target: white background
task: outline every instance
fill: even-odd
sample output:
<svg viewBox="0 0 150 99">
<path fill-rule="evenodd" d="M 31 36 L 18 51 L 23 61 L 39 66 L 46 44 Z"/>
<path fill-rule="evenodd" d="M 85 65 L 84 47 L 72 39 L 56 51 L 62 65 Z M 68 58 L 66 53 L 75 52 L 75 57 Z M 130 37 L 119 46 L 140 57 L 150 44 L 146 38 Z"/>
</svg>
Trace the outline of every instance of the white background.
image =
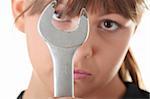
<svg viewBox="0 0 150 99">
<path fill-rule="evenodd" d="M 0 99 L 16 99 L 17 95 L 23 90 L 26 89 L 30 79 L 31 73 L 32 68 L 28 57 L 26 42 L 25 38 L 25 34 L 22 33 L 16 30 L 13 23 L 13 18 L 11 12 L 11 0 L 1 0 L 0 3 Z M 145 85 L 146 85 L 146 89 L 150 91 L 150 12 L 145 14 L 139 27 L 136 34 L 135 34 L 134 38 L 131 43 L 134 52 L 137 60 L 140 66 L 140 70 L 141 70 Z"/>
</svg>

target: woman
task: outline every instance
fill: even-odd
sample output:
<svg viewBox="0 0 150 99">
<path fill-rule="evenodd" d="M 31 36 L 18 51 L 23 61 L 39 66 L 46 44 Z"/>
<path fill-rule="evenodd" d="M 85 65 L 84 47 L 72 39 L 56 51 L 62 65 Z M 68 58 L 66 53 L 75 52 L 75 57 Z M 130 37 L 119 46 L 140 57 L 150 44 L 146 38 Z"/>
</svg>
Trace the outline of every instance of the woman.
<svg viewBox="0 0 150 99">
<path fill-rule="evenodd" d="M 141 89 L 140 90 L 141 79 L 139 74 L 137 65 L 131 53 L 129 43 L 133 36 L 142 16 L 145 5 L 144 0 L 58 0 L 58 4 L 54 15 L 58 17 L 53 19 L 55 25 L 59 27 L 56 28 L 65 29 L 69 29 L 76 24 L 79 18 L 78 16 L 80 11 L 83 7 L 87 10 L 90 23 L 90 33 L 88 38 L 84 44 L 79 48 L 77 50 L 74 57 L 74 63 L 73 63 L 75 70 L 74 76 L 75 82 L 75 97 L 79 97 L 85 99 L 112 99 L 145 98 L 149 98 L 149 93 Z M 28 49 L 30 58 L 33 68 L 32 76 L 29 84 L 28 88 L 19 95 L 18 99 L 73 99 L 70 97 L 59 97 L 57 98 L 53 97 L 53 68 L 51 56 L 49 53 L 47 46 L 39 35 L 37 28 L 37 24 L 39 17 L 45 6 L 51 2 L 51 0 L 12 0 L 12 8 L 14 16 L 16 19 L 16 26 L 18 29 L 26 34 Z M 76 71 L 86 72 L 90 75 L 76 73 Z M 85 77 L 75 77 L 83 75 Z M 60 21 L 63 19 L 66 21 Z M 130 79 L 132 81 L 129 83 Z"/>
</svg>

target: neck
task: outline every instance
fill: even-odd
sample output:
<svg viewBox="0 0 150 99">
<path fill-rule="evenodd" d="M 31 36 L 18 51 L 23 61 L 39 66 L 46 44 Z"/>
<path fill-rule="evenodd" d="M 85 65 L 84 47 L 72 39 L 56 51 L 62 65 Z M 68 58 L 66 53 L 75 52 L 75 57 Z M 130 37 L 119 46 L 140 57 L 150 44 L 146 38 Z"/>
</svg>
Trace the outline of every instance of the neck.
<svg viewBox="0 0 150 99">
<path fill-rule="evenodd" d="M 34 71 L 33 71 L 31 79 L 27 90 L 26 90 L 24 94 L 23 99 L 48 99 L 48 97 L 52 97 L 54 95 L 50 93 L 50 91 L 49 87 L 44 84 L 44 83 Z"/>
<path fill-rule="evenodd" d="M 117 74 L 109 83 L 104 86 L 102 87 L 104 88 L 100 88 L 94 89 L 96 90 L 92 93 L 89 93 L 87 97 L 86 95 L 84 99 L 122 99 L 120 98 L 124 95 L 126 88 L 124 84 L 120 79 Z M 28 89 L 26 90 L 24 95 L 23 98 L 24 99 L 48 99 L 48 97 L 53 97 L 53 93 L 50 91 L 50 87 L 46 86 L 42 81 L 43 80 L 40 80 L 38 75 L 37 74 L 33 72 L 32 75 L 32 77 L 30 81 Z"/>
</svg>

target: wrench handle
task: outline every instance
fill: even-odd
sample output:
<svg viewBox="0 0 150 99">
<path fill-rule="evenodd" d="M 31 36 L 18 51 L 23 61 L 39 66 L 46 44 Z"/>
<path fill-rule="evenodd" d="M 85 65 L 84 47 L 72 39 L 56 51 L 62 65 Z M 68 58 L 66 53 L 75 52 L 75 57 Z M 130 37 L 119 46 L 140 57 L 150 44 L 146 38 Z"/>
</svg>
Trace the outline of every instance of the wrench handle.
<svg viewBox="0 0 150 99">
<path fill-rule="evenodd" d="M 54 70 L 53 75 L 54 73 L 54 96 L 57 97 L 74 97 L 74 68 L 72 62 L 73 57 L 75 52 L 77 48 L 61 48 L 54 46 L 49 46 L 51 47 L 53 63 Z"/>
</svg>

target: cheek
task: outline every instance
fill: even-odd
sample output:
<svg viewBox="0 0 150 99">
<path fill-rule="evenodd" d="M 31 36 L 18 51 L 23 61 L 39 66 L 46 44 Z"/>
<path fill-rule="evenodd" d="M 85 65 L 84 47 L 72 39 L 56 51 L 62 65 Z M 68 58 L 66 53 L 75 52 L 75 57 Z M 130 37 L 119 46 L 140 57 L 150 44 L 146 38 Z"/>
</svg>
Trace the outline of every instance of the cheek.
<svg viewBox="0 0 150 99">
<path fill-rule="evenodd" d="M 95 41 L 95 45 L 97 48 L 95 58 L 95 62 L 98 69 L 97 70 L 97 82 L 99 82 L 101 78 L 102 80 L 103 79 L 103 82 L 102 81 L 101 79 L 102 84 L 103 83 L 104 83 L 110 81 L 118 72 L 119 68 L 120 68 L 126 54 L 129 47 L 129 43 L 131 36 L 131 34 L 127 33 L 129 34 L 125 33 L 127 34 L 125 35 L 120 36 L 115 39 L 111 40 L 112 39 L 107 39 L 107 42 L 99 36 L 97 35 L 95 39 L 97 39 L 99 43 L 96 43 Z"/>
<path fill-rule="evenodd" d="M 38 33 L 37 28 L 38 16 L 33 16 L 35 17 L 30 17 L 26 18 L 25 29 L 26 34 L 27 38 L 27 42 L 29 55 L 33 68 L 38 74 L 38 75 L 42 77 L 40 78 L 45 78 L 48 80 L 50 80 L 46 78 L 50 78 L 47 76 L 52 75 L 52 68 L 53 70 L 52 65 L 51 56 L 50 54 L 47 46 Z"/>
</svg>

